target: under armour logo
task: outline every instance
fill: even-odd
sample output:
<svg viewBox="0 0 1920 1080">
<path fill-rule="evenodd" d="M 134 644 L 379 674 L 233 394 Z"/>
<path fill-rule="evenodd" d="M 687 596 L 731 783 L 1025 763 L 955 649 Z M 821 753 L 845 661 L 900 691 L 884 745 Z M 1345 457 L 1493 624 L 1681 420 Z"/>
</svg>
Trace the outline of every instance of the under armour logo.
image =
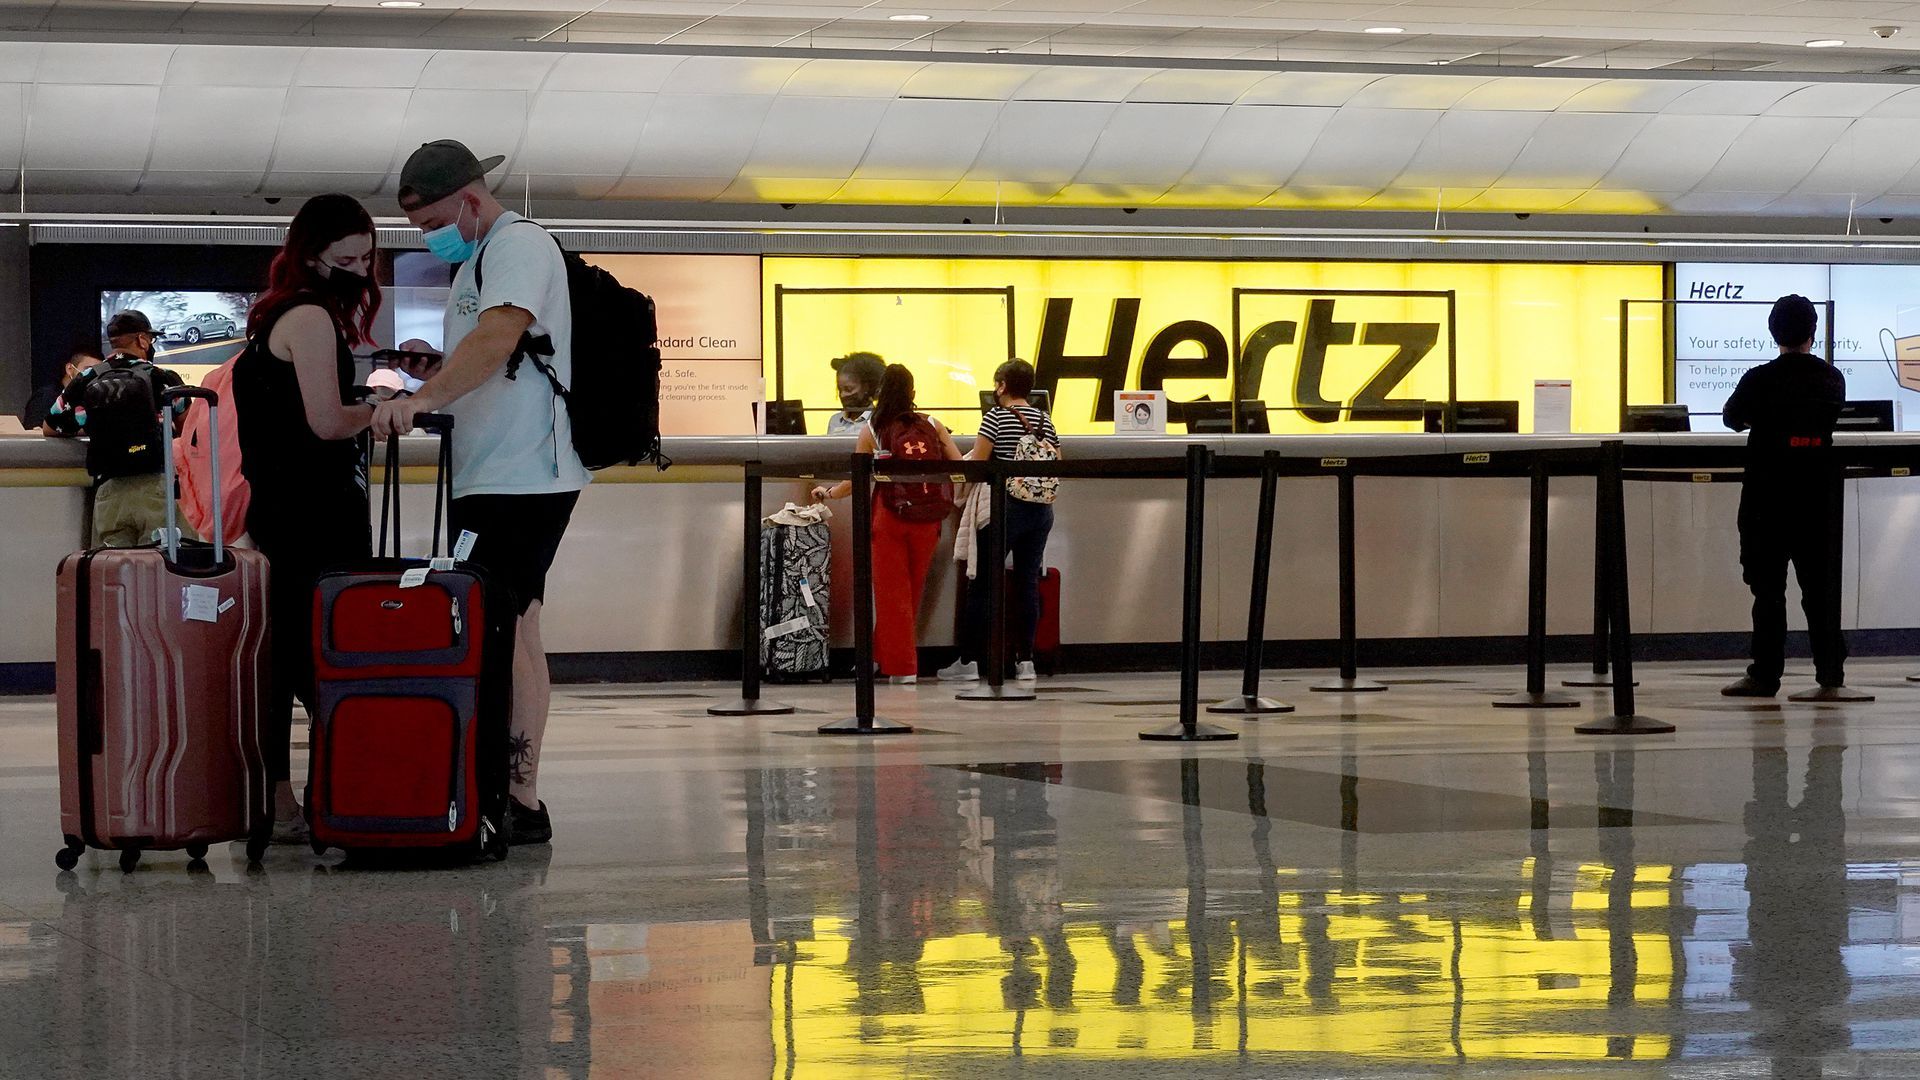
<svg viewBox="0 0 1920 1080">
<path fill-rule="evenodd" d="M 911 455 L 918 455 L 925 454 L 929 449 L 928 445 L 923 441 L 916 440 L 905 443 L 903 447 L 906 452 Z"/>
</svg>

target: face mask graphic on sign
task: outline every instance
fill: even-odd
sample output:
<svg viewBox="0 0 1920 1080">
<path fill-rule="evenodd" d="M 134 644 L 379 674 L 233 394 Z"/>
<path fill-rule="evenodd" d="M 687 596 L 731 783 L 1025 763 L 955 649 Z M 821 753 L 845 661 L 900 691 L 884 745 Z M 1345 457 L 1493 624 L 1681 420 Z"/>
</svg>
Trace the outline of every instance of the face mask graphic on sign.
<svg viewBox="0 0 1920 1080">
<path fill-rule="evenodd" d="M 1898 384 L 1907 390 L 1920 391 L 1920 306 L 1901 307 L 1896 314 L 1896 329 L 1881 329 L 1879 338 L 1883 355 L 1892 367 Z"/>
</svg>

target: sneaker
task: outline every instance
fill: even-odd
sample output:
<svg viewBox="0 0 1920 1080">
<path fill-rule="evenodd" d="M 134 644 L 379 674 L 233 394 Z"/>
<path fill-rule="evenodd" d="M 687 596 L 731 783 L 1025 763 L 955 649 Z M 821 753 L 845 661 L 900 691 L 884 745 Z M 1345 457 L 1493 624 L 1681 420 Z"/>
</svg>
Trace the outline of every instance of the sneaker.
<svg viewBox="0 0 1920 1080">
<path fill-rule="evenodd" d="M 943 681 L 977 681 L 980 677 L 979 666 L 977 662 L 968 662 L 961 660 L 957 660 L 952 664 L 938 671 L 937 678 Z"/>
<path fill-rule="evenodd" d="M 1745 698 L 1771 698 L 1777 695 L 1779 688 L 1777 683 L 1770 685 L 1759 682 L 1749 676 L 1743 676 L 1741 679 L 1722 688 L 1720 692 L 1722 696 Z"/>
<path fill-rule="evenodd" d="M 278 818 L 274 821 L 270 839 L 272 845 L 305 845 L 310 843 L 310 831 L 303 814 L 298 814 L 291 818 Z"/>
<path fill-rule="evenodd" d="M 1862 703 L 1875 701 L 1875 695 L 1840 685 L 1823 685 L 1814 689 L 1791 694 L 1788 700 L 1798 703 Z"/>
<path fill-rule="evenodd" d="M 906 676 L 891 676 L 888 681 L 891 685 L 898 686 L 912 686 L 917 685 L 917 676 L 912 675 Z"/>
<path fill-rule="evenodd" d="M 516 846 L 545 844 L 551 842 L 552 828 L 550 815 L 544 801 L 540 801 L 537 809 L 530 809 L 515 798 L 510 797 L 509 802 L 507 826 L 510 844 Z"/>
<path fill-rule="evenodd" d="M 1029 682 L 1037 680 L 1037 673 L 1034 661 L 1021 661 L 1016 664 L 1015 677 L 1017 681 Z"/>
</svg>

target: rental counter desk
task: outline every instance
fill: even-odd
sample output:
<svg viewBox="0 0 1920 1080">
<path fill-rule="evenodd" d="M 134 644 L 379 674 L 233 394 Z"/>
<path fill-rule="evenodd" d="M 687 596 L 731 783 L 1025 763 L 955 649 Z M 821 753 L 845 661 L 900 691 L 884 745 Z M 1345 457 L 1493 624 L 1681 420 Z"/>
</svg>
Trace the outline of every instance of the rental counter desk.
<svg viewBox="0 0 1920 1080">
<path fill-rule="evenodd" d="M 744 462 L 809 463 L 850 454 L 852 439 L 823 437 L 670 438 L 671 469 L 610 469 L 584 494 L 550 581 L 544 628 L 561 679 L 730 678 L 738 676 Z M 1361 477 L 1356 480 L 1357 627 L 1368 665 L 1517 661 L 1527 621 L 1529 484 L 1525 478 Z M 1047 562 L 1062 572 L 1061 627 L 1065 670 L 1175 667 L 1180 629 L 1184 522 L 1181 480 L 1074 480 L 1063 482 Z M 1737 560 L 1737 483 L 1629 483 L 1625 488 L 1633 628 L 1643 658 L 1735 656 L 1743 650 L 1750 603 Z M 77 443 L 18 436 L 0 439 L 0 589 L 8 610 L 0 625 L 0 690 L 45 692 L 52 682 L 55 565 L 80 542 L 87 481 Z M 1844 620 L 1858 653 L 1920 653 L 1920 579 L 1909 553 L 1920 552 L 1920 479 L 1849 479 L 1845 541 Z M 1280 481 L 1266 634 L 1270 666 L 1333 666 L 1338 632 L 1337 484 L 1329 475 Z M 1065 438 L 1068 458 L 1182 457 L 1188 444 L 1205 442 L 1219 454 L 1320 459 L 1596 444 L 1598 436 L 1406 435 Z M 1211 665 L 1237 667 L 1247 618 L 1258 481 L 1221 479 L 1209 486 L 1202 631 Z M 1593 623 L 1594 484 L 1571 476 L 1552 481 L 1547 616 L 1556 661 L 1584 660 Z M 407 440 L 404 521 L 412 553 L 423 553 L 430 524 L 431 439 Z M 957 566 L 950 561 L 951 525 L 922 612 L 922 643 L 937 648 L 953 641 Z M 836 502 L 832 611 L 837 645 L 850 643 L 850 515 Z M 1619 435 L 1628 445 L 1737 447 L 1740 435 Z M 766 481 L 764 512 L 806 499 L 807 480 Z M 1840 445 L 1920 444 L 1920 435 L 1846 435 Z"/>
</svg>

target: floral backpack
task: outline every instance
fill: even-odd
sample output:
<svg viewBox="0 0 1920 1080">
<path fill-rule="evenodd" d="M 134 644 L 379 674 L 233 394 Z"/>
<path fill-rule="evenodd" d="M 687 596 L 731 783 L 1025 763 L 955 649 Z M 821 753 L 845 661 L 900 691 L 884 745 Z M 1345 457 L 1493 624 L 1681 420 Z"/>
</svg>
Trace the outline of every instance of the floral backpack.
<svg viewBox="0 0 1920 1080">
<path fill-rule="evenodd" d="M 1020 424 L 1025 432 L 1016 446 L 1013 459 L 1018 462 L 1058 462 L 1062 456 L 1057 442 L 1042 437 L 1020 409 L 1007 409 Z M 1021 501 L 1038 504 L 1051 504 L 1056 500 L 1060 482 L 1058 477 L 1010 477 L 1007 481 L 1007 489 L 1010 496 Z"/>
</svg>

